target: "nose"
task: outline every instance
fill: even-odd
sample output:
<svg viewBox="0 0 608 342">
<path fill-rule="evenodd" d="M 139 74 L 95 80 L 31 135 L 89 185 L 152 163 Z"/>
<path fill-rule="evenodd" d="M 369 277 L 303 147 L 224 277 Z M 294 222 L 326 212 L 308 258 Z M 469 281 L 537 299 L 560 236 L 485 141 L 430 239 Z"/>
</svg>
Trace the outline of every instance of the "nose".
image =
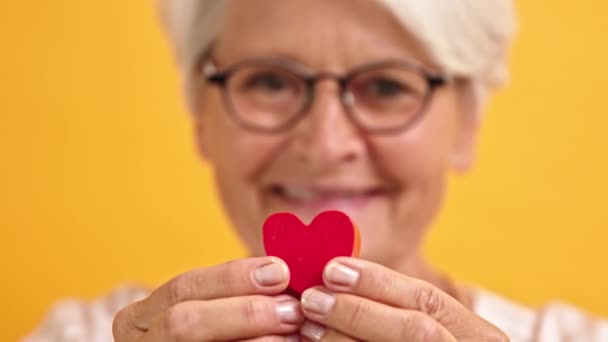
<svg viewBox="0 0 608 342">
<path fill-rule="evenodd" d="M 338 165 L 355 161 L 365 152 L 365 144 L 363 134 L 350 119 L 340 99 L 341 93 L 337 82 L 327 79 L 317 83 L 314 90 L 315 94 L 314 99 L 309 108 L 309 112 L 304 119 L 297 127 L 295 131 L 295 142 L 299 161 L 319 167 L 330 169 Z"/>
</svg>

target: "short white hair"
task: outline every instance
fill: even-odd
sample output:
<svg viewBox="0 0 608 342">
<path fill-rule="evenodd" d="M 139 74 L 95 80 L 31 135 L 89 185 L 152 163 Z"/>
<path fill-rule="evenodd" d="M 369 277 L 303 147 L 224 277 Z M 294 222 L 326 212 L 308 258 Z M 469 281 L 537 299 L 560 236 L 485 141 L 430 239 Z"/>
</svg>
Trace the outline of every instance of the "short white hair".
<svg viewBox="0 0 608 342">
<path fill-rule="evenodd" d="M 489 91 L 496 87 L 504 85 L 508 78 L 507 54 L 517 26 L 516 21 L 513 0 L 375 0 L 383 4 L 416 39 L 420 42 L 434 62 L 449 76 L 470 80 L 479 103 L 482 108 Z M 218 36 L 225 7 L 230 0 L 157 0 L 159 4 L 160 14 L 172 45 L 180 68 L 184 85 L 192 110 L 193 100 L 191 93 L 199 57 L 206 51 L 213 40 Z"/>
</svg>

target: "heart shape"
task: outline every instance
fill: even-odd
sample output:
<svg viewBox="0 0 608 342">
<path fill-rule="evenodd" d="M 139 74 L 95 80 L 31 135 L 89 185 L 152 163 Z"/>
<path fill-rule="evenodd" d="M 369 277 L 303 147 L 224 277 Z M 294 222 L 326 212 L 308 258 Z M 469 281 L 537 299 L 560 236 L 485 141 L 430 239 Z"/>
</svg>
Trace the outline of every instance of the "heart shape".
<svg viewBox="0 0 608 342">
<path fill-rule="evenodd" d="M 264 245 L 267 255 L 279 257 L 287 263 L 291 274 L 289 288 L 299 295 L 308 288 L 322 284 L 322 275 L 325 265 L 332 259 L 339 256 L 358 256 L 360 247 L 360 235 L 357 228 L 346 214 L 339 211 L 325 211 L 316 216 L 307 227 L 297 216 L 291 213 L 279 213 L 269 216 L 264 223 L 263 229 Z"/>
</svg>

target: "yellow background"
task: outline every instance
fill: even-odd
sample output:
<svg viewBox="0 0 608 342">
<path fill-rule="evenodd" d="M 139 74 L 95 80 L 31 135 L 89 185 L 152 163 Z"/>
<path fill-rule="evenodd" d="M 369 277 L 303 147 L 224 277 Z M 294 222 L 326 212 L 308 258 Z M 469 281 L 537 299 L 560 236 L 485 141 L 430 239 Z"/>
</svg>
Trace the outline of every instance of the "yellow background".
<svg viewBox="0 0 608 342">
<path fill-rule="evenodd" d="M 171 57 L 148 0 L 116 0 L 94 1 L 59 0 L 51 1 L 4 1 L 0 13 L 0 142 L 1 318 L 0 341 L 12 341 L 34 327 L 53 301 L 68 296 L 93 298 L 128 280 L 157 285 L 178 272 L 245 255 L 229 228 L 212 191 L 209 168 L 197 160 Z M 537 305 L 556 297 L 599 314 L 608 315 L 608 223 L 608 165 L 607 60 L 608 5 L 598 0 L 520 0 L 521 32 L 513 53 L 513 83 L 492 101 L 481 136 L 480 155 L 475 171 L 464 177 L 453 177 L 447 205 L 430 237 L 427 252 L 434 263 L 457 278 L 500 292 L 526 304 Z"/>
</svg>

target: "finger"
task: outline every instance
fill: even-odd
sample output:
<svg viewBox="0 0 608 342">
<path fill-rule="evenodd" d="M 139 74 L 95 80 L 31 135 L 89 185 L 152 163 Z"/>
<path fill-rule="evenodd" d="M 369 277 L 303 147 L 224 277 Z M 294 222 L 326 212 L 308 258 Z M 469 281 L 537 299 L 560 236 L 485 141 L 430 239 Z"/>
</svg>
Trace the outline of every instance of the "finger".
<svg viewBox="0 0 608 342">
<path fill-rule="evenodd" d="M 148 329 L 153 321 L 159 317 L 165 310 L 180 302 L 194 300 L 208 300 L 227 297 L 251 295 L 255 294 L 276 295 L 286 289 L 289 281 L 289 268 L 281 259 L 274 257 L 261 257 L 237 260 L 213 267 L 198 269 L 179 275 L 157 289 L 148 297 L 127 307 L 129 313 L 122 316 L 133 320 L 129 325 L 144 331 Z"/>
<path fill-rule="evenodd" d="M 315 322 L 309 321 L 305 321 L 300 328 L 300 332 L 305 339 L 305 341 L 310 341 L 315 342 L 319 341 L 328 342 L 352 342 L 356 340 L 336 330 L 327 328 L 322 325 Z"/>
<path fill-rule="evenodd" d="M 224 298 L 207 301 L 187 301 L 176 304 L 169 309 L 158 319 L 154 322 L 146 335 L 146 341 L 231 341 L 269 335 L 284 335 L 296 332 L 303 319 L 301 309 L 298 301 L 288 296 L 271 297 L 258 295 L 253 296 Z"/>
<path fill-rule="evenodd" d="M 409 277 L 380 265 L 359 259 L 339 257 L 329 262 L 323 272 L 324 283 L 330 291 L 348 293 L 363 297 L 395 307 L 418 311 L 432 317 L 444 326 L 455 336 L 462 338 L 466 338 L 471 326 L 475 326 L 491 334 L 498 329 L 495 326 L 476 315 L 451 296 L 429 283 L 421 280 Z"/>
<path fill-rule="evenodd" d="M 401 309 L 393 307 L 358 296 L 340 293 L 336 294 L 323 291 L 318 288 L 312 288 L 304 292 L 302 296 L 302 305 L 305 317 L 309 319 L 349 335 L 355 338 L 367 341 L 445 341 L 456 342 L 455 338 L 433 318 L 418 311 Z"/>
<path fill-rule="evenodd" d="M 118 312 L 113 321 L 112 326 L 112 331 L 115 342 L 120 342 L 141 341 L 146 332 L 137 328 L 133 325 L 133 321 L 128 317 L 132 311 L 128 310 L 126 308 Z"/>
</svg>

